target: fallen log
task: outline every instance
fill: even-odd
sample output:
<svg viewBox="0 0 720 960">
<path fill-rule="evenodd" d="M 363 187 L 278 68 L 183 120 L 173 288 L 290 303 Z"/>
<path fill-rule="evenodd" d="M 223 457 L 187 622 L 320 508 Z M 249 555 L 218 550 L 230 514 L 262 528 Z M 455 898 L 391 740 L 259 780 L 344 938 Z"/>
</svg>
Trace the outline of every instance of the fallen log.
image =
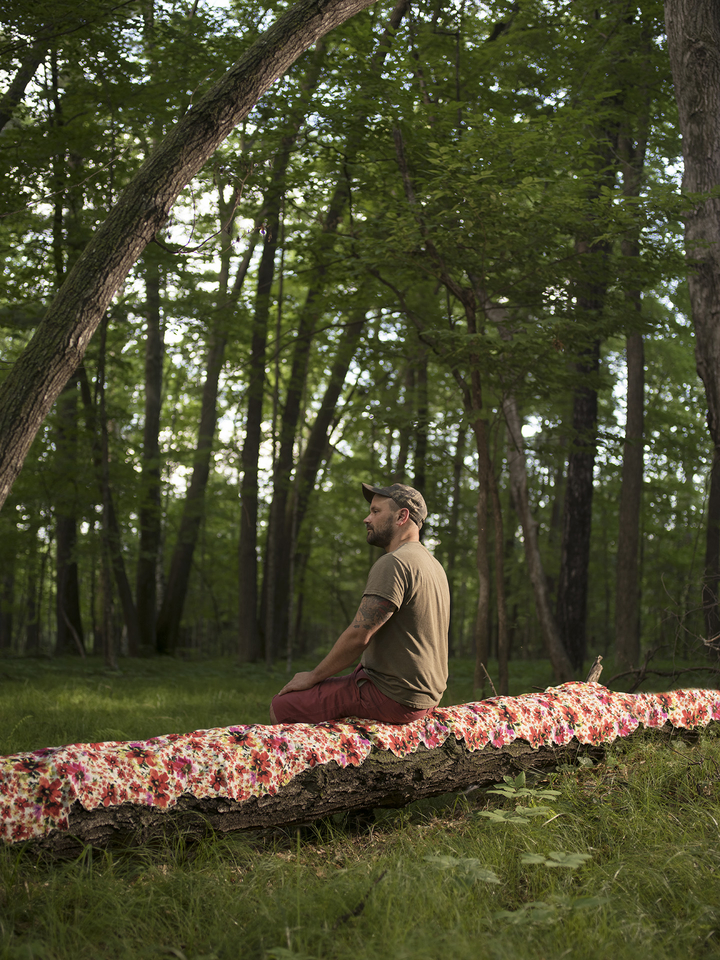
<svg viewBox="0 0 720 960">
<path fill-rule="evenodd" d="M 520 740 L 501 748 L 487 747 L 474 752 L 452 738 L 433 750 L 422 746 L 409 757 L 399 757 L 376 747 L 360 767 L 341 767 L 334 761 L 299 774 L 275 795 L 253 797 L 241 802 L 218 798 L 197 798 L 185 793 L 172 808 L 165 810 L 126 803 L 116 807 L 85 810 L 77 800 L 71 808 L 67 831 L 55 831 L 35 844 L 56 854 L 75 854 L 82 846 L 139 845 L 176 834 L 188 838 L 201 838 L 212 832 L 227 832 L 303 824 L 337 813 L 387 807 L 400 808 L 414 801 L 453 792 L 472 786 L 484 787 L 501 781 L 506 774 L 554 769 L 562 763 L 575 763 L 580 755 L 600 761 L 608 748 L 604 745 L 584 745 L 574 741 L 561 747 L 533 747 Z M 669 725 L 662 732 L 668 735 L 679 732 Z"/>
<path fill-rule="evenodd" d="M 144 742 L 73 745 L 0 759 L 0 792 L 1 834 L 7 842 L 28 841 L 52 853 L 70 854 L 84 844 L 103 847 L 116 842 L 142 844 L 169 833 L 198 837 L 206 833 L 265 828 L 311 821 L 340 811 L 403 806 L 412 801 L 456 791 L 472 785 L 487 786 L 521 771 L 546 771 L 585 755 L 600 760 L 611 742 L 654 729 L 666 737 L 686 733 L 720 720 L 720 692 L 700 690 L 638 695 L 615 694 L 595 683 L 576 683 L 521 697 L 499 697 L 480 703 L 438 709 L 426 719 L 403 727 L 359 721 L 317 725 L 241 726 L 160 737 Z"/>
</svg>

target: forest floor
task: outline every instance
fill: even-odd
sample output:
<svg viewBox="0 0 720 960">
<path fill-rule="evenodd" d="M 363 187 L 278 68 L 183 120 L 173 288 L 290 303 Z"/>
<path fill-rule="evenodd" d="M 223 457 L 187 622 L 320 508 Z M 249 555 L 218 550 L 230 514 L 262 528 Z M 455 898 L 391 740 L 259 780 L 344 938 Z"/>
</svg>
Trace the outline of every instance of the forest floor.
<svg viewBox="0 0 720 960">
<path fill-rule="evenodd" d="M 544 779 L 508 782 L 499 790 L 446 796 L 393 811 L 375 810 L 374 823 L 357 825 L 337 816 L 308 827 L 215 838 L 191 844 L 179 839 L 145 848 L 86 852 L 72 861 L 40 859 L 31 847 L 0 849 L 0 958 L 131 958 L 351 960 L 502 958 L 610 960 L 720 956 L 720 741 L 714 728 L 690 742 L 648 736 L 614 746 L 602 764 L 567 765 Z M 74 742 L 147 738 L 158 734 L 264 720 L 270 695 L 283 684 L 283 670 L 271 675 L 263 667 L 236 667 L 229 661 L 122 660 L 120 674 L 108 674 L 97 660 L 0 660 L 0 752 L 5 754 Z M 544 663 L 513 664 L 511 693 L 525 692 L 552 682 Z M 470 661 L 453 661 L 448 703 L 471 699 Z M 703 677 L 687 675 L 682 686 L 701 686 Z"/>
</svg>

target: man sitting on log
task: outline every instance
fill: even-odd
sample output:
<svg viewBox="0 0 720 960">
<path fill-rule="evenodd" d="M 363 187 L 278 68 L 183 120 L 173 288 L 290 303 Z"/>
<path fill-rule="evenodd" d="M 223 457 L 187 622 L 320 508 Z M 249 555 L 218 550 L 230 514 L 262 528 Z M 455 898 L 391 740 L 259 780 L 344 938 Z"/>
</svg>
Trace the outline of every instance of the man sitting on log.
<svg viewBox="0 0 720 960">
<path fill-rule="evenodd" d="M 448 634 L 450 598 L 446 575 L 441 565 L 420 542 L 420 530 L 428 512 L 423 496 L 412 487 L 397 483 L 385 488 L 362 483 L 363 493 L 371 508 L 364 521 L 367 531 L 367 542 L 384 549 L 385 553 L 371 568 L 359 609 L 352 624 L 343 632 L 326 657 L 311 671 L 297 673 L 271 701 L 271 723 L 319 722 L 352 716 L 402 725 L 422 717 L 439 702 L 446 686 L 448 673 Z M 357 661 L 360 655 L 360 663 L 350 675 L 339 677 L 334 676 Z"/>
</svg>

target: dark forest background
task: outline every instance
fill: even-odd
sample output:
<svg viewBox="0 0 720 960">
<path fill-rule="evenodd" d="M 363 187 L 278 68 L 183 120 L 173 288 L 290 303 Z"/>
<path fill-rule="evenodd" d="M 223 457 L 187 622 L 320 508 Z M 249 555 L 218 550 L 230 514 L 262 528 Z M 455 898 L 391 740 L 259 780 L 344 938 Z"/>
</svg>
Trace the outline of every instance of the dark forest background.
<svg viewBox="0 0 720 960">
<path fill-rule="evenodd" d="M 242 662 L 297 657 L 328 646 L 351 619 L 374 553 L 365 543 L 360 482 L 408 482 L 424 491 L 430 512 L 423 540 L 447 568 L 453 595 L 451 652 L 483 662 L 497 656 L 500 688 L 506 687 L 508 659 L 549 657 L 557 680 L 580 676 L 597 653 L 638 668 L 650 651 L 715 662 L 718 495 L 712 496 L 713 435 L 707 430 L 709 377 L 697 377 L 705 342 L 690 282 L 697 265 L 684 252 L 689 210 L 705 209 L 708 185 L 688 186 L 688 134 L 683 188 L 681 87 L 674 88 L 662 2 L 535 0 L 509 2 L 379 2 L 316 43 L 279 79 L 184 190 L 167 223 L 142 253 L 38 434 L 0 515 L 0 650 L 13 655 L 102 654 L 110 666 L 126 655 L 235 656 Z M 43 2 L 6 7 L 0 38 L 0 248 L 0 377 L 7 376 L 93 233 L 156 144 L 285 7 L 281 2 Z"/>
</svg>

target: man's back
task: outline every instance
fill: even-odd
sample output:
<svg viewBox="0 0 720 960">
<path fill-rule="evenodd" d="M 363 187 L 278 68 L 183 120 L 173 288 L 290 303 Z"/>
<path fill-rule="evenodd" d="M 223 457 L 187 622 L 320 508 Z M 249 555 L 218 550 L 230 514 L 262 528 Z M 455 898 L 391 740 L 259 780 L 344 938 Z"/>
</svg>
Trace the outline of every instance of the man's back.
<svg viewBox="0 0 720 960">
<path fill-rule="evenodd" d="M 450 607 L 449 588 L 444 570 L 421 543 L 411 541 L 380 558 L 372 568 L 363 595 L 376 595 L 391 601 L 398 608 L 391 618 L 378 630 L 362 656 L 362 665 L 377 687 L 392 700 L 417 708 L 431 707 L 439 702 L 447 684 L 447 643 Z"/>
</svg>

